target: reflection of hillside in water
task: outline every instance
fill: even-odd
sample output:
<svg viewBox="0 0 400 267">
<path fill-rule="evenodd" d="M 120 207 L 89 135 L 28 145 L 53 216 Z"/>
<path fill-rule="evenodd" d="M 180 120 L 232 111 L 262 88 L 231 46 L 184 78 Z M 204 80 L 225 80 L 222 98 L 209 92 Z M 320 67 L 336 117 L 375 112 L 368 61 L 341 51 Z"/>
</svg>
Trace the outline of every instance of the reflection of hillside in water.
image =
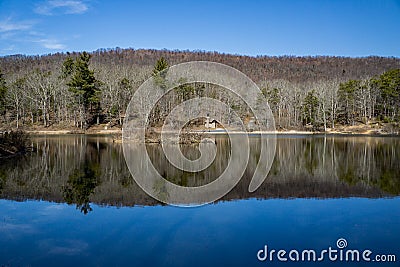
<svg viewBox="0 0 400 267">
<path fill-rule="evenodd" d="M 357 196 L 362 197 L 400 196 L 400 139 L 393 137 L 322 137 L 280 136 L 277 141 L 276 155 L 270 172 L 266 180 L 256 192 L 248 193 L 248 186 L 257 162 L 260 148 L 260 139 L 254 137 L 250 138 L 251 152 L 249 165 L 241 181 L 223 200 L 254 198 L 333 198 Z M 121 144 L 113 144 L 110 138 L 104 137 L 71 136 L 39 137 L 33 139 L 32 145 L 37 148 L 36 152 L 19 159 L 0 163 L 0 192 L 2 198 L 19 200 L 38 199 L 76 204 L 78 208 L 84 212 L 91 211 L 90 202 L 102 204 L 130 206 L 135 205 L 154 205 L 158 202 L 147 196 L 136 184 L 131 177 L 124 160 Z M 230 152 L 228 139 L 222 137 L 216 137 L 218 152 L 215 160 L 209 168 L 196 174 L 183 172 L 170 165 L 166 160 L 159 145 L 148 145 L 147 150 L 157 170 L 165 177 L 174 183 L 187 186 L 198 186 L 213 181 L 226 167 Z M 182 146 L 183 153 L 193 159 L 199 156 L 195 146 Z"/>
</svg>

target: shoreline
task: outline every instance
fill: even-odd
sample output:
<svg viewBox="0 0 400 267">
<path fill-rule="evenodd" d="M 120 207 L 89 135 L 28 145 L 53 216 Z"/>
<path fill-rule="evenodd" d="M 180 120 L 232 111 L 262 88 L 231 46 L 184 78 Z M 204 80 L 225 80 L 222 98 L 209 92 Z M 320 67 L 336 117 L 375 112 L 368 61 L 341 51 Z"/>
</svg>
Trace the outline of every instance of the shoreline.
<svg viewBox="0 0 400 267">
<path fill-rule="evenodd" d="M 400 136 L 400 132 L 388 132 L 372 130 L 364 131 L 360 132 L 356 131 L 342 131 L 338 130 L 322 132 L 318 131 L 311 132 L 313 131 L 290 130 L 284 131 L 267 132 L 263 131 L 243 132 L 233 132 L 233 134 L 246 134 L 253 135 L 264 134 L 287 135 L 337 135 L 358 136 L 356 135 L 365 136 Z M 26 130 L 26 133 L 30 135 L 71 135 L 75 134 L 90 135 L 122 135 L 122 129 L 116 129 L 114 130 L 91 130 L 87 131 L 67 130 Z M 223 130 L 219 130 L 203 131 L 196 130 L 192 133 L 200 133 L 218 135 L 223 134 L 227 134 L 228 132 Z"/>
<path fill-rule="evenodd" d="M 90 131 L 64 130 L 26 130 L 25 132 L 30 135 L 65 135 L 74 134 L 93 135 L 107 135 L 118 134 L 122 133 L 122 130 L 118 129 L 119 130 L 96 130 Z"/>
<path fill-rule="evenodd" d="M 206 129 L 205 127 L 197 126 L 190 129 L 187 129 L 189 133 L 196 134 L 210 134 L 215 135 L 226 134 L 230 131 L 233 134 L 247 134 L 251 135 L 262 134 L 291 135 L 344 135 L 353 136 L 357 135 L 374 136 L 400 136 L 400 124 L 394 123 L 384 123 L 376 122 L 374 123 L 357 123 L 354 125 L 344 125 L 338 124 L 333 128 L 327 127 L 324 132 L 324 128 L 314 129 L 308 126 L 302 127 L 284 128 L 278 127 L 273 131 L 253 131 L 249 132 L 241 131 L 233 131 L 233 129 L 215 128 Z M 6 127 L 0 125 L 0 133 L 6 131 L 12 131 L 21 130 L 30 135 L 67 135 L 71 134 L 96 135 L 113 135 L 117 139 L 122 136 L 122 130 L 121 125 L 117 125 L 111 126 L 107 124 L 100 124 L 98 125 L 93 125 L 86 130 L 65 125 L 64 128 L 62 125 L 58 125 L 47 127 L 37 125 L 29 126 L 23 126 L 18 129 L 14 129 Z M 157 135 L 161 133 L 162 127 L 155 127 L 150 130 L 149 134 L 155 134 Z"/>
</svg>

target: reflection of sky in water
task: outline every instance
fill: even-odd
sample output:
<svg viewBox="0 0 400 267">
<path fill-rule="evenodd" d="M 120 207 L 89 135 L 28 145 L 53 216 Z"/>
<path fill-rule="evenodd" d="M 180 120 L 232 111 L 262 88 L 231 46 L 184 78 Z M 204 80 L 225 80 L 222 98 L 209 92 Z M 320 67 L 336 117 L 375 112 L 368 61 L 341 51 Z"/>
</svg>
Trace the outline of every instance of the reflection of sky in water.
<svg viewBox="0 0 400 267">
<path fill-rule="evenodd" d="M 313 199 L 271 200 L 248 200 L 223 202 L 190 209 L 162 206 L 123 208 L 93 206 L 93 211 L 85 216 L 77 210 L 74 205 L 58 204 L 41 201 L 16 202 L 0 199 L 0 265 L 65 266 L 99 265 L 104 266 L 213 266 L 220 265 L 229 266 L 274 265 L 269 262 L 257 263 L 256 254 L 265 244 L 276 249 L 323 249 L 329 246 L 335 247 L 336 240 L 341 237 L 347 238 L 348 248 L 361 249 L 370 249 L 376 253 L 393 253 L 400 257 L 399 243 L 400 239 L 400 198 L 376 199 L 349 198 L 317 200 Z M 386 266 L 398 266 L 387 262 Z"/>
</svg>

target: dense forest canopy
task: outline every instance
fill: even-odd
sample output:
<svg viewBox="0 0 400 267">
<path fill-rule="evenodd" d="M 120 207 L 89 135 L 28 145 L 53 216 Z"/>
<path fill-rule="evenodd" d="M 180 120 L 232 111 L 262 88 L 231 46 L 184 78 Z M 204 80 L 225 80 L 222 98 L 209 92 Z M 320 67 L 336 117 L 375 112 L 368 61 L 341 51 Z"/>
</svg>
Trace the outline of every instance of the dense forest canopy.
<svg viewBox="0 0 400 267">
<path fill-rule="evenodd" d="M 247 75 L 258 84 L 267 98 L 276 119 L 277 128 L 296 128 L 308 126 L 321 129 L 334 128 L 336 124 L 349 125 L 374 121 L 400 122 L 400 58 L 374 57 L 357 58 L 323 56 L 307 57 L 283 56 L 276 57 L 262 56 L 254 57 L 198 51 L 140 50 L 115 48 L 117 49 L 100 49 L 91 53 L 61 53 L 38 56 L 15 55 L 0 57 L 0 121 L 3 128 L 14 128 L 36 125 L 86 128 L 99 123 L 112 123 L 121 125 L 125 110 L 135 90 L 148 78 L 164 68 L 178 63 L 199 60 L 219 62 L 236 68 Z M 176 91 L 177 96 L 194 97 L 204 85 L 186 85 Z M 212 93 L 217 88 L 207 88 L 206 92 Z M 160 109 L 168 109 L 169 103 Z"/>
</svg>

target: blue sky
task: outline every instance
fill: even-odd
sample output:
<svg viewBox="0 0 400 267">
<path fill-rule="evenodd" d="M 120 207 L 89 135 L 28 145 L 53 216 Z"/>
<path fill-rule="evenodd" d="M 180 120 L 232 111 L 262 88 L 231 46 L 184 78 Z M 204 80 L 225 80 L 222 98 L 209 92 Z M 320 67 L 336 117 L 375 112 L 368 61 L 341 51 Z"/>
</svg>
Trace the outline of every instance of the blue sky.
<svg viewBox="0 0 400 267">
<path fill-rule="evenodd" d="M 313 55 L 362 56 L 372 55 L 400 57 L 400 0 L 338 0 L 334 1 L 316 0 L 226 1 L 191 1 L 157 0 L 147 1 L 53 0 L 33 1 L 11 0 L 0 0 L 0 55 L 21 54 L 31 55 L 53 53 L 63 51 L 91 51 L 101 48 L 138 48 L 218 51 L 218 52 L 249 55 L 269 55 L 273 56 L 286 55 Z"/>
</svg>

